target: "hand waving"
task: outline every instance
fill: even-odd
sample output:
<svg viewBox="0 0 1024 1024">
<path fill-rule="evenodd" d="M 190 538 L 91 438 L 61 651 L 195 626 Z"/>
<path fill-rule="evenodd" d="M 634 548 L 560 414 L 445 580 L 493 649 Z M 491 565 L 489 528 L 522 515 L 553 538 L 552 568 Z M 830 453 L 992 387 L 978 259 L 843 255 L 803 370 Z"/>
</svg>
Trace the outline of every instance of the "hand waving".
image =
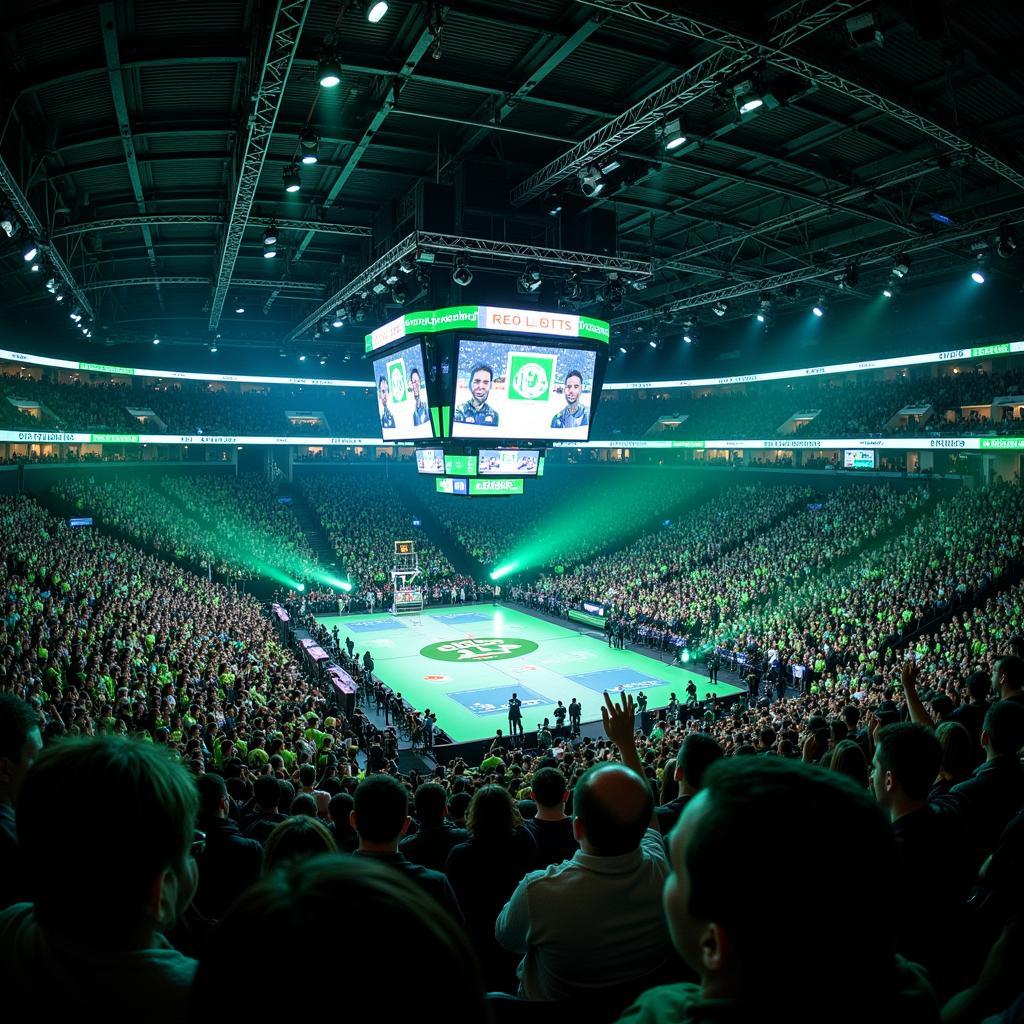
<svg viewBox="0 0 1024 1024">
<path fill-rule="evenodd" d="M 605 691 L 604 696 L 604 706 L 602 710 L 602 719 L 605 733 L 620 750 L 627 749 L 635 745 L 634 729 L 635 721 L 634 701 L 628 693 L 623 695 L 621 705 L 617 704 Z"/>
</svg>

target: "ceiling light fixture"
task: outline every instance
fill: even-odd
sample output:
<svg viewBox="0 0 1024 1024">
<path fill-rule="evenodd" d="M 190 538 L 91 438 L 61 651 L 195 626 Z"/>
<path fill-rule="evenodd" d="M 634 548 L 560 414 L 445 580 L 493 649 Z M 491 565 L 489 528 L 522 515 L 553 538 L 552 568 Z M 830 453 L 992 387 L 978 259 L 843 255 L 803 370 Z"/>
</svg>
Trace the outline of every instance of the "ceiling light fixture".
<svg viewBox="0 0 1024 1024">
<path fill-rule="evenodd" d="M 457 256 L 455 261 L 451 276 L 452 281 L 457 285 L 461 287 L 466 287 L 473 281 L 473 273 L 467 265 L 465 256 Z"/>
<path fill-rule="evenodd" d="M 287 193 L 295 193 L 299 191 L 301 187 L 301 180 L 298 165 L 293 162 L 284 169 L 282 173 L 284 188 Z"/>
<path fill-rule="evenodd" d="M 341 64 L 335 55 L 327 54 L 319 59 L 317 74 L 320 86 L 324 88 L 334 88 L 340 83 L 342 75 Z"/>
<path fill-rule="evenodd" d="M 305 128 L 300 136 L 300 145 L 302 150 L 301 163 L 307 165 L 317 164 L 318 160 L 318 154 L 320 142 L 319 136 L 309 128 Z"/>
</svg>

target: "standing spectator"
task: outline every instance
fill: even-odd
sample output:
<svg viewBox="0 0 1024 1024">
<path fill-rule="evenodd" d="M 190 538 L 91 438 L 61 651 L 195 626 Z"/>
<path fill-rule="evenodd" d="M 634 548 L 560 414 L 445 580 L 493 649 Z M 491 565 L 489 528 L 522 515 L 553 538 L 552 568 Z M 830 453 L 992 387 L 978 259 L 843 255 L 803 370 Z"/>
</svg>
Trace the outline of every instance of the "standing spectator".
<svg viewBox="0 0 1024 1024">
<path fill-rule="evenodd" d="M 582 775 L 573 792 L 574 832 L 581 848 L 570 861 L 528 874 L 518 885 L 498 918 L 495 935 L 503 947 L 523 955 L 519 970 L 519 994 L 531 999 L 616 999 L 627 985 L 639 983 L 664 965 L 672 951 L 660 903 L 668 864 L 654 809 L 654 802 L 635 744 L 633 699 L 627 694 L 618 706 L 606 695 L 602 715 L 607 734 L 618 747 L 623 764 L 597 764 Z"/>
<path fill-rule="evenodd" d="M 517 693 L 514 692 L 508 702 L 508 722 L 510 735 L 514 741 L 517 735 L 522 737 L 523 733 L 522 716 L 522 701 L 518 697 Z"/>
<path fill-rule="evenodd" d="M 139 1019 L 179 1023 L 184 1019 L 196 962 L 173 949 L 164 936 L 192 901 L 198 874 L 192 854 L 198 802 L 195 783 L 186 770 L 154 745 L 112 737 L 67 739 L 43 752 L 22 783 L 18 803 L 18 831 L 34 902 L 17 904 L 0 913 L 0 984 L 6 1009 L 19 1020 L 27 1013 L 40 1018 L 80 1013 L 99 1019 Z"/>
<path fill-rule="evenodd" d="M 459 923 L 463 921 L 462 911 L 451 885 L 445 875 L 414 863 L 399 851 L 399 844 L 410 824 L 408 813 L 408 794 L 404 785 L 388 775 L 370 775 L 361 782 L 355 792 L 351 823 L 359 838 L 359 845 L 354 854 L 372 859 L 388 866 L 404 875 L 430 896 Z"/>
<path fill-rule="evenodd" d="M 564 775 L 555 768 L 545 767 L 535 772 L 531 786 L 531 797 L 537 806 L 537 815 L 524 823 L 524 829 L 532 835 L 539 852 L 538 867 L 546 867 L 572 858 L 579 848 L 573 829 L 572 819 L 565 814 L 565 804 L 570 795 Z"/>
<path fill-rule="evenodd" d="M 570 733 L 572 737 L 579 737 L 581 733 L 581 723 L 582 707 L 579 701 L 574 697 L 571 701 L 568 707 L 568 711 L 570 724 Z"/>
<path fill-rule="evenodd" d="M 674 778 L 678 785 L 678 795 L 667 803 L 658 807 L 656 811 L 659 827 L 663 835 L 668 835 L 687 805 L 702 787 L 704 774 L 711 765 L 724 756 L 722 748 L 715 738 L 704 733 L 691 733 L 684 739 L 676 757 Z"/>
<path fill-rule="evenodd" d="M 38 714 L 32 706 L 11 694 L 0 694 L 0 909 L 29 898 L 26 867 L 23 863 L 19 851 L 15 821 L 15 807 L 22 782 L 42 748 Z"/>
<path fill-rule="evenodd" d="M 217 920 L 247 887 L 259 878 L 263 853 L 260 843 L 243 836 L 237 825 L 229 816 L 230 802 L 225 782 L 220 775 L 207 774 L 200 777 L 197 784 L 200 798 L 199 827 L 206 837 L 205 848 L 197 860 L 199 867 L 198 887 L 195 900 L 197 909 L 206 917 Z"/>
<path fill-rule="evenodd" d="M 398 850 L 412 862 L 437 871 L 443 871 L 448 855 L 453 847 L 468 840 L 470 835 L 467 830 L 450 825 L 446 820 L 448 815 L 447 794 L 443 786 L 437 783 L 425 783 L 417 788 L 414 797 L 414 807 L 417 829 L 416 834 L 402 838 Z"/>
<path fill-rule="evenodd" d="M 512 991 L 516 958 L 509 957 L 495 942 L 495 919 L 522 877 L 537 865 L 538 851 L 532 837 L 524 831 L 519 813 L 508 790 L 498 785 L 485 785 L 473 796 L 467 815 L 468 841 L 452 848 L 447 860 L 445 870 L 466 916 L 466 929 L 480 957 L 488 984 L 499 990 Z"/>
<path fill-rule="evenodd" d="M 729 1020 L 783 1020 L 797 1024 L 813 1024 L 822 1020 L 853 1024 L 881 1015 L 886 1019 L 919 1022 L 938 1021 L 937 1001 L 921 969 L 891 955 L 899 881 L 894 877 L 895 843 L 892 831 L 873 799 L 840 775 L 783 758 L 743 757 L 722 759 L 707 772 L 704 789 L 688 805 L 669 839 L 673 871 L 665 888 L 664 906 L 674 946 L 698 977 L 698 982 L 660 986 L 644 993 L 619 1020 L 633 1024 L 680 1024 L 684 1021 Z M 827 893 L 837 862 L 857 864 L 863 891 L 872 893 L 872 913 L 847 915 L 826 941 L 808 932 L 806 915 L 798 908 L 770 915 L 735 882 L 754 863 L 772 863 L 773 884 L 788 892 Z M 780 972 L 779 950 L 798 951 Z M 858 965 L 851 984 L 850 964 Z"/>
</svg>

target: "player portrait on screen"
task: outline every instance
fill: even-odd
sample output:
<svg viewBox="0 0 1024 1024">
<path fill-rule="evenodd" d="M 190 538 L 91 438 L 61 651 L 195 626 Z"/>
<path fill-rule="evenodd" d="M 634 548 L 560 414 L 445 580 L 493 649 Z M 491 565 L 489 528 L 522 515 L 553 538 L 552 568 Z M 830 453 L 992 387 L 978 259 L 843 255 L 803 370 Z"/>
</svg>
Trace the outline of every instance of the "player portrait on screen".
<svg viewBox="0 0 1024 1024">
<path fill-rule="evenodd" d="M 570 369 L 565 376 L 563 388 L 563 396 L 566 402 L 566 406 L 554 415 L 551 422 L 551 427 L 561 429 L 567 428 L 584 427 L 589 425 L 588 411 L 580 402 L 583 389 L 583 375 L 578 369 Z"/>
<path fill-rule="evenodd" d="M 455 410 L 455 422 L 481 426 L 498 427 L 499 423 L 498 413 L 488 402 L 494 378 L 494 372 L 490 365 L 480 363 L 473 366 L 470 372 L 469 381 L 470 398 Z"/>
<path fill-rule="evenodd" d="M 378 393 L 380 420 L 382 429 L 395 429 L 395 424 L 394 417 L 388 406 L 389 390 L 388 382 L 386 377 L 382 375 L 378 381 Z"/>
<path fill-rule="evenodd" d="M 410 388 L 414 404 L 412 422 L 414 427 L 429 423 L 430 413 L 426 402 L 422 395 L 422 385 L 420 371 L 413 366 L 409 376 Z"/>
</svg>

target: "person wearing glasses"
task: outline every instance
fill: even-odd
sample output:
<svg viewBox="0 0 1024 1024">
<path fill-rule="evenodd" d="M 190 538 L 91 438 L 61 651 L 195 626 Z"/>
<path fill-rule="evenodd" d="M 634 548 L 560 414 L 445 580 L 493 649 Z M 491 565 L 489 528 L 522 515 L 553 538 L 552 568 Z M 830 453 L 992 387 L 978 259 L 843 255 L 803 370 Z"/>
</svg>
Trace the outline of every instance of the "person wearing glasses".
<svg viewBox="0 0 1024 1024">
<path fill-rule="evenodd" d="M 199 874 L 195 859 L 207 840 L 195 828 L 199 801 L 195 780 L 183 766 L 157 745 L 110 736 L 66 739 L 43 750 L 21 785 L 17 807 L 18 834 L 34 902 L 16 904 L 0 913 L 0 987 L 5 1011 L 14 1019 L 23 1008 L 39 1020 L 73 1012 L 100 1019 L 179 1022 L 188 1018 L 188 997 L 197 963 L 173 948 L 166 937 L 192 901 Z"/>
</svg>

